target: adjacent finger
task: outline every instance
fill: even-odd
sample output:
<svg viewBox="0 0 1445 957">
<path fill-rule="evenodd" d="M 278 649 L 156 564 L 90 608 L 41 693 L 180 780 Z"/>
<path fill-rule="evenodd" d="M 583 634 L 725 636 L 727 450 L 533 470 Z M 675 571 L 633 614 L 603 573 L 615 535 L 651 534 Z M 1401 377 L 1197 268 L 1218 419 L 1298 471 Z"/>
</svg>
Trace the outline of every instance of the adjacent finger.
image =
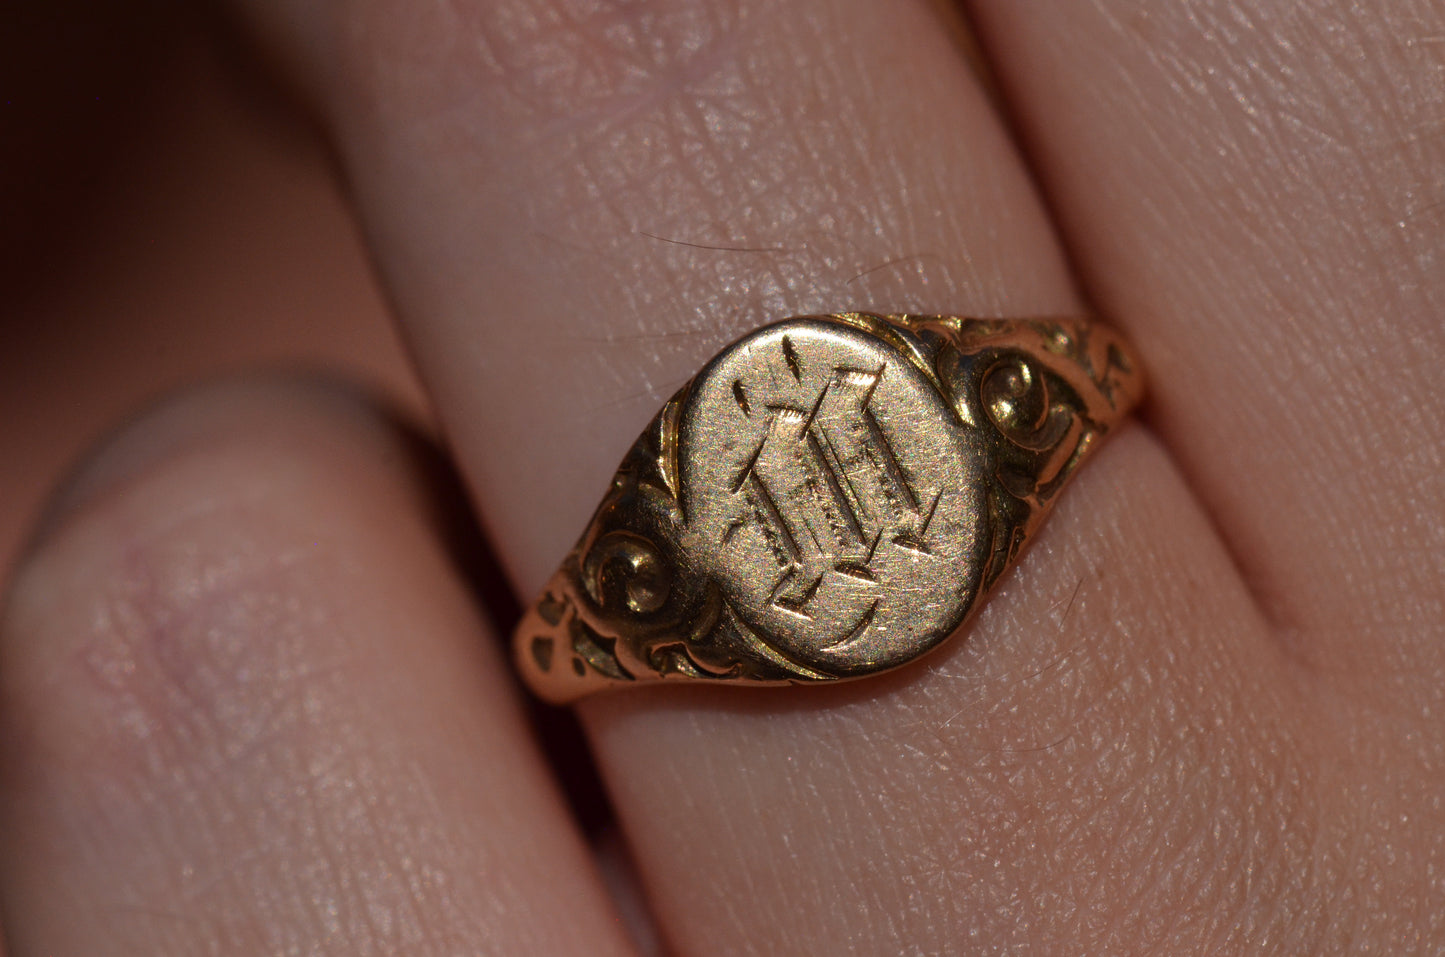
<svg viewBox="0 0 1445 957">
<path fill-rule="evenodd" d="M 419 445 L 362 403 L 328 389 L 276 384 L 219 388 L 170 405 L 135 424 L 83 470 L 17 576 L 0 629 L 0 843 L 0 905 L 13 957 L 48 954 L 460 953 L 622 954 L 629 952 L 585 849 L 530 742 L 501 657 L 443 543 L 446 536 Z M 567 900 L 566 920 L 556 920 L 555 896 Z"/>
<path fill-rule="evenodd" d="M 1445 13 L 1438 4 L 1247 5 L 1223 0 L 1142 6 L 1129 2 L 1017 4 L 980 0 L 972 4 L 1083 274 L 1098 299 L 1150 355 L 1154 422 L 1221 525 L 1262 603 L 1302 659 L 1354 686 L 1368 675 L 1396 708 L 1402 676 L 1412 686 L 1412 708 L 1428 707 L 1445 672 L 1445 645 L 1437 639 L 1445 588 L 1440 573 L 1445 538 L 1442 446 L 1430 411 L 1440 404 L 1439 368 L 1445 361 L 1445 292 L 1439 171 L 1445 162 L 1445 106 L 1439 81 Z"/>
</svg>

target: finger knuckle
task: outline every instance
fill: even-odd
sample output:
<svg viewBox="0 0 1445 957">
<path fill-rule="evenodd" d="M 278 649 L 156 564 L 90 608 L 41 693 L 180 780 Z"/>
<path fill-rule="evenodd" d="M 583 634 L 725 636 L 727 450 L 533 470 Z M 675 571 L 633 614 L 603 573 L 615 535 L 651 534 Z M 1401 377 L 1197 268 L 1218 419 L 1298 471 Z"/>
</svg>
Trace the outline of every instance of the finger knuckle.
<svg viewBox="0 0 1445 957">
<path fill-rule="evenodd" d="M 324 535 L 328 463 L 285 435 L 264 441 L 235 434 L 189 443 L 144 466 L 85 501 L 46 534 L 19 570 L 0 624 L 0 717 L 16 756 L 106 784 L 131 799 L 251 759 L 293 736 L 346 657 L 344 642 L 328 626 L 329 611 L 318 584 L 339 561 Z"/>
</svg>

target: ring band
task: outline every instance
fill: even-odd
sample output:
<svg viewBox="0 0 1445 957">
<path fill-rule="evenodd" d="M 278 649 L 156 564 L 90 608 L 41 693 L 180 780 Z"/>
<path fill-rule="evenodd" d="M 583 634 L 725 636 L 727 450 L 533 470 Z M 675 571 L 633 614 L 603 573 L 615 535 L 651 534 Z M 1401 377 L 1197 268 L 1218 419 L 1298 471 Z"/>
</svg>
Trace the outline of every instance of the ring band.
<svg viewBox="0 0 1445 957">
<path fill-rule="evenodd" d="M 724 349 L 667 403 L 626 456 L 587 529 L 517 628 L 513 644 L 520 673 L 535 693 L 554 704 L 651 681 L 692 681 L 776 685 L 856 679 L 898 667 L 926 653 L 957 632 L 1033 535 L 1067 479 L 1143 394 L 1140 367 L 1121 336 L 1085 319 L 1001 319 L 849 313 L 787 319 L 761 328 Z"/>
</svg>

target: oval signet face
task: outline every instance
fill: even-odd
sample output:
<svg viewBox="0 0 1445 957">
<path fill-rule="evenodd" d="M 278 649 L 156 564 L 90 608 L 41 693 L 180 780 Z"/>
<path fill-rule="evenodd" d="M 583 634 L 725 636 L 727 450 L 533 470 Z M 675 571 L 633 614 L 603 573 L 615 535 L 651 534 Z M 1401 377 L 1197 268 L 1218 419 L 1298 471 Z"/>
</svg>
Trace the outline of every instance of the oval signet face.
<svg viewBox="0 0 1445 957">
<path fill-rule="evenodd" d="M 853 676 L 900 665 L 943 640 L 960 622 L 978 587 L 986 547 L 981 459 L 970 438 L 926 374 L 882 340 L 840 322 L 803 319 L 768 327 L 734 345 L 701 371 L 681 412 L 678 437 L 681 503 L 686 517 L 685 550 L 719 587 L 736 617 L 774 650 L 797 663 L 836 676 Z"/>
</svg>

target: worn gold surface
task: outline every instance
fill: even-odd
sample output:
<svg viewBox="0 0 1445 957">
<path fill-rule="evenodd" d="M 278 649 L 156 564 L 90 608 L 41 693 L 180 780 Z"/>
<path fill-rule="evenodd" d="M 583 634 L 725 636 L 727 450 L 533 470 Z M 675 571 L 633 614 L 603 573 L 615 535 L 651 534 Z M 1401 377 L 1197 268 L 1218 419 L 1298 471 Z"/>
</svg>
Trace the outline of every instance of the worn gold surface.
<svg viewBox="0 0 1445 957">
<path fill-rule="evenodd" d="M 1141 374 L 1121 339 L 1107 329 L 1076 319 L 1002 320 L 851 314 L 788 319 L 761 329 L 725 349 L 667 403 L 628 454 L 588 528 L 515 632 L 516 657 L 523 676 L 536 693 L 555 703 L 640 682 L 685 679 L 748 684 L 791 684 L 855 678 L 898 667 L 935 647 L 958 630 L 1035 531 L 1068 476 L 1140 397 Z"/>
</svg>

